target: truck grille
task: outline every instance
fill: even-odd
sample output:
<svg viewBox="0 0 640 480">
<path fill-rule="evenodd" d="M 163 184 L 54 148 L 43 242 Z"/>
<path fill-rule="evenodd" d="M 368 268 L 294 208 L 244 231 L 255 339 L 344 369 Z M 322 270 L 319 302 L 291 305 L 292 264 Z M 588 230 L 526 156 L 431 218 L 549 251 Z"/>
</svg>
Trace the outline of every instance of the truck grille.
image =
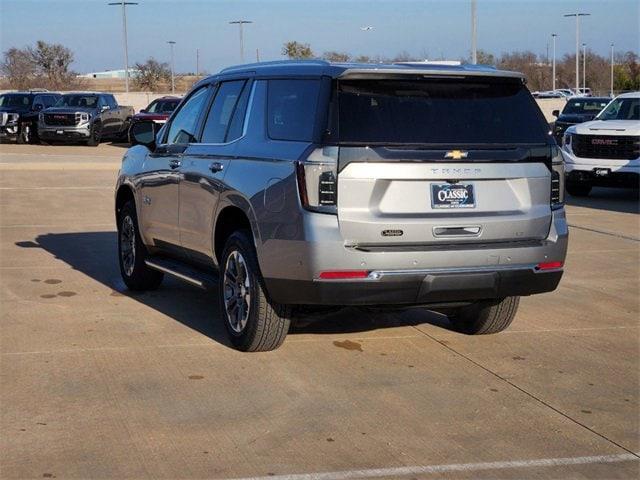
<svg viewBox="0 0 640 480">
<path fill-rule="evenodd" d="M 70 114 L 66 113 L 44 113 L 44 122 L 46 125 L 61 126 L 74 126 L 78 124 L 79 118 L 79 114 L 73 113 Z"/>
<path fill-rule="evenodd" d="M 574 135 L 572 138 L 572 148 L 575 155 L 582 158 L 607 159 L 632 160 L 640 157 L 640 137 L 636 136 L 610 136 Z"/>
<path fill-rule="evenodd" d="M 0 112 L 0 126 L 4 126 L 10 124 L 14 124 L 16 123 L 19 116 L 18 114 L 14 113 Z"/>
</svg>

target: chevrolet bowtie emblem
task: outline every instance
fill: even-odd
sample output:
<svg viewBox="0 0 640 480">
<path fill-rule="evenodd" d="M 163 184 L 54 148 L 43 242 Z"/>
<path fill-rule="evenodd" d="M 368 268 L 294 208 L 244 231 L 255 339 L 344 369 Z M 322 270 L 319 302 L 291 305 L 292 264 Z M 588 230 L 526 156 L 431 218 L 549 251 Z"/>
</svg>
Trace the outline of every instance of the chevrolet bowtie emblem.
<svg viewBox="0 0 640 480">
<path fill-rule="evenodd" d="M 468 151 L 453 150 L 452 151 L 446 152 L 445 157 L 447 159 L 453 159 L 457 160 L 465 158 L 467 158 L 468 154 Z"/>
</svg>

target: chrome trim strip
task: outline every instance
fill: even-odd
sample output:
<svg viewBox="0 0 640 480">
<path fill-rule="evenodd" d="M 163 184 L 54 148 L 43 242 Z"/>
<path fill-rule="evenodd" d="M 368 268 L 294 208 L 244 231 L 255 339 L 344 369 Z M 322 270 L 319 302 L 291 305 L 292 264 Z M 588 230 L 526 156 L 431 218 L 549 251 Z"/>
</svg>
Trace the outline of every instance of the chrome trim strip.
<svg viewBox="0 0 640 480">
<path fill-rule="evenodd" d="M 151 268 L 169 274 L 203 289 L 206 289 L 206 287 L 202 282 L 198 280 L 165 267 L 155 263 L 149 260 L 145 260 L 145 264 Z"/>
<path fill-rule="evenodd" d="M 563 268 L 540 270 L 537 269 L 537 264 L 519 264 L 515 265 L 499 265 L 487 266 L 465 267 L 447 267 L 424 269 L 386 270 L 372 270 L 366 278 L 344 279 L 324 279 L 314 278 L 313 282 L 364 282 L 379 281 L 385 277 L 402 276 L 425 276 L 431 274 L 447 274 L 470 273 L 480 273 L 510 271 L 525 270 L 530 270 L 536 273 L 548 273 L 562 270 Z"/>
</svg>

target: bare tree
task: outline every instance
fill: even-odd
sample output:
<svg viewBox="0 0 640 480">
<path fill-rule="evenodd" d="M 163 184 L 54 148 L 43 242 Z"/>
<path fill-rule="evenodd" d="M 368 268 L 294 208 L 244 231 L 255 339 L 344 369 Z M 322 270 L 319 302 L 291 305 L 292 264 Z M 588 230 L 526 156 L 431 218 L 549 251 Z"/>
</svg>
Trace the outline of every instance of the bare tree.
<svg viewBox="0 0 640 480">
<path fill-rule="evenodd" d="M 0 65 L 0 70 L 7 79 L 10 87 L 17 89 L 26 89 L 33 86 L 33 79 L 36 75 L 36 66 L 27 49 L 20 49 L 13 47 L 3 53 L 3 59 Z"/>
<path fill-rule="evenodd" d="M 170 82 L 171 78 L 171 71 L 168 63 L 164 62 L 159 62 L 153 58 L 149 58 L 145 63 L 135 63 L 136 74 L 134 78 L 134 83 L 139 89 L 155 92 L 160 84 Z"/>
<path fill-rule="evenodd" d="M 357 55 L 359 56 L 355 57 L 353 61 L 359 63 L 370 63 L 373 61 L 369 56 L 365 55 Z"/>
<path fill-rule="evenodd" d="M 69 49 L 60 44 L 52 44 L 42 41 L 37 41 L 35 47 L 30 47 L 27 49 L 32 60 L 36 67 L 36 74 L 45 80 L 48 88 L 57 89 L 69 88 L 75 86 L 77 74 L 69 69 L 74 58 L 73 52 Z"/>
<path fill-rule="evenodd" d="M 282 49 L 282 55 L 286 56 L 290 59 L 309 59 L 314 58 L 314 54 L 309 44 L 307 43 L 302 43 L 295 41 L 291 41 L 285 43 Z"/>
<path fill-rule="evenodd" d="M 322 56 L 322 58 L 330 62 L 349 62 L 350 60 L 350 55 L 347 53 L 343 52 L 329 51 L 330 52 L 325 52 Z"/>
</svg>

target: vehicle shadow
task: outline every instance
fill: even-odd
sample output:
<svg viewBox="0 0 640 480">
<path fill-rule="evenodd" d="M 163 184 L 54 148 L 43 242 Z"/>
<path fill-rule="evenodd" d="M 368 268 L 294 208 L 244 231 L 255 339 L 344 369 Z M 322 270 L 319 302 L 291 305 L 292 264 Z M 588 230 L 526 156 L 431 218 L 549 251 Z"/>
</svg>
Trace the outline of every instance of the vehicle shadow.
<svg viewBox="0 0 640 480">
<path fill-rule="evenodd" d="M 161 287 L 157 291 L 141 292 L 130 292 L 121 280 L 117 258 L 117 237 L 115 231 L 97 231 L 99 232 L 52 233 L 36 236 L 35 241 L 29 240 L 16 242 L 17 246 L 24 248 L 41 248 L 78 271 L 112 289 L 111 297 L 125 296 L 144 304 L 168 316 L 225 346 L 231 346 L 221 318 L 216 292 L 206 292 L 174 279 L 167 275 Z M 290 334 L 330 334 L 353 333 L 428 323 L 447 329 L 451 328 L 445 316 L 422 309 L 378 311 L 355 308 L 346 308 L 328 313 L 306 315 L 293 323 Z"/>
<path fill-rule="evenodd" d="M 640 214 L 640 207 L 639 194 L 638 190 L 628 189 L 621 189 L 598 187 L 594 187 L 588 197 L 577 197 L 566 194 L 566 204 L 570 206 L 575 206 L 622 213 L 631 213 Z"/>
</svg>

